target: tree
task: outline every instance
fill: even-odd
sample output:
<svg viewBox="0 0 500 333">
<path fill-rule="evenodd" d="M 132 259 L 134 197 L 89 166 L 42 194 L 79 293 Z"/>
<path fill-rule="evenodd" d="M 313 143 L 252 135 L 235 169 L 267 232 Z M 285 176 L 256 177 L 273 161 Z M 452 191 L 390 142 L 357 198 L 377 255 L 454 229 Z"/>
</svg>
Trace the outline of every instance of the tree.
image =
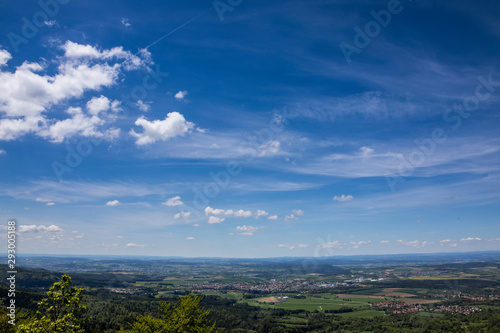
<svg viewBox="0 0 500 333">
<path fill-rule="evenodd" d="M 204 311 L 199 308 L 199 303 L 203 297 L 190 294 L 184 297 L 178 299 L 177 303 L 173 306 L 165 302 L 160 302 L 159 307 L 162 313 L 162 318 L 158 319 L 151 316 L 141 316 L 132 326 L 131 332 L 138 333 L 205 333 L 216 332 L 214 323 L 211 327 L 208 319 L 209 311 Z"/>
<path fill-rule="evenodd" d="M 36 313 L 36 318 L 30 320 L 26 323 L 19 325 L 18 332 L 25 333 L 83 333 L 86 320 L 82 318 L 82 314 L 86 307 L 81 305 L 83 288 L 71 287 L 71 278 L 67 275 L 63 275 L 60 281 L 53 284 L 47 293 L 48 298 L 44 299 L 38 303 L 38 310 Z"/>
</svg>

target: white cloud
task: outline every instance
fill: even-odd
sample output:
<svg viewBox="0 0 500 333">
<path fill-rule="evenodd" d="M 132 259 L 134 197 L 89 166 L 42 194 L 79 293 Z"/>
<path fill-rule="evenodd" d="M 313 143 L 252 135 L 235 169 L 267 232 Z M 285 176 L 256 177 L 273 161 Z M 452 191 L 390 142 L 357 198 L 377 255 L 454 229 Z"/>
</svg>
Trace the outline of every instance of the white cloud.
<svg viewBox="0 0 500 333">
<path fill-rule="evenodd" d="M 213 209 L 212 207 L 208 206 L 204 209 L 206 216 L 213 215 L 223 215 L 225 211 L 221 209 Z"/>
<path fill-rule="evenodd" d="M 174 215 L 174 219 L 187 218 L 192 214 L 189 212 L 180 212 Z"/>
<path fill-rule="evenodd" d="M 481 241 L 483 239 L 481 238 L 475 237 L 477 238 L 471 237 L 467 237 L 469 238 L 463 238 L 459 241 L 464 242 L 468 243 L 467 242 L 477 241 Z"/>
<path fill-rule="evenodd" d="M 19 228 L 19 232 L 23 233 L 26 232 L 60 232 L 64 230 L 58 226 L 54 225 L 51 225 L 47 227 L 43 225 L 38 225 L 40 226 L 34 225 L 20 225 Z"/>
<path fill-rule="evenodd" d="M 241 217 L 245 218 L 250 217 L 252 216 L 252 212 L 251 211 L 247 211 L 240 210 L 236 211 L 233 215 L 235 217 Z"/>
<path fill-rule="evenodd" d="M 299 216 L 303 216 L 304 215 L 304 211 L 300 210 L 294 210 L 293 209 L 292 214 L 285 216 L 284 219 L 285 222 L 289 222 L 291 220 L 295 220 L 299 219 Z"/>
<path fill-rule="evenodd" d="M 122 25 L 124 25 L 125 27 L 129 27 L 132 25 L 129 23 L 129 19 L 127 18 L 122 18 L 121 21 Z"/>
<path fill-rule="evenodd" d="M 373 154 L 374 150 L 374 149 L 367 147 L 364 146 L 360 148 L 360 152 L 362 157 L 368 157 L 368 156 Z"/>
<path fill-rule="evenodd" d="M 1 50 L 0 48 L 0 67 L 6 64 L 12 58 L 11 54 L 7 51 L 5 50 Z"/>
<path fill-rule="evenodd" d="M 301 248 L 307 248 L 311 246 L 309 245 L 303 244 L 299 244 L 298 247 Z"/>
<path fill-rule="evenodd" d="M 287 249 L 292 250 L 296 247 L 294 245 L 280 244 L 277 246 L 283 248 L 289 248 Z"/>
<path fill-rule="evenodd" d="M 429 245 L 433 244 L 432 242 L 415 240 L 416 241 L 408 241 L 398 240 L 397 243 L 400 244 L 407 246 L 415 247 L 418 248 L 422 248 Z"/>
<path fill-rule="evenodd" d="M 193 240 L 196 238 L 192 237 L 186 237 L 186 240 Z"/>
<path fill-rule="evenodd" d="M 112 200 L 114 201 L 109 201 L 104 205 L 109 206 L 117 206 L 121 204 L 118 200 Z"/>
<path fill-rule="evenodd" d="M 262 216 L 268 216 L 269 214 L 265 211 L 261 210 L 257 210 L 257 212 L 255 214 L 255 218 L 257 219 Z"/>
<path fill-rule="evenodd" d="M 235 234 L 237 235 L 241 235 L 252 236 L 255 232 L 259 230 L 260 228 L 252 226 L 242 225 L 244 226 L 237 226 L 237 230 L 241 232 L 237 233 Z"/>
<path fill-rule="evenodd" d="M 136 104 L 136 105 L 139 109 L 140 110 L 144 112 L 145 112 L 149 111 L 151 106 L 150 107 L 149 103 L 146 103 L 141 100 L 139 100 Z"/>
<path fill-rule="evenodd" d="M 51 125 L 46 129 L 39 131 L 39 135 L 46 138 L 50 138 L 53 143 L 60 143 L 67 139 L 77 135 L 85 137 L 92 137 L 96 138 L 101 137 L 114 138 L 117 134 L 116 129 L 111 129 L 104 133 L 100 132 L 99 126 L 104 125 L 105 121 L 96 116 L 85 116 L 80 108 L 69 108 L 66 112 L 73 117 L 64 120 L 58 121 Z"/>
<path fill-rule="evenodd" d="M 271 220 L 278 220 L 278 215 L 271 215 L 273 216 L 269 216 L 268 219 Z"/>
<path fill-rule="evenodd" d="M 219 209 L 215 209 L 209 206 L 207 206 L 204 211 L 206 216 L 218 216 L 223 215 L 228 217 L 247 218 L 252 216 L 253 215 L 251 211 L 246 211 L 239 209 L 241 210 L 236 211 L 229 209 L 230 210 Z M 261 213 L 264 212 L 259 210 Z"/>
<path fill-rule="evenodd" d="M 128 51 L 124 51 L 122 47 L 115 47 L 111 49 L 102 51 L 97 48 L 90 45 L 83 45 L 69 41 L 60 47 L 65 51 L 65 57 L 72 59 L 82 59 L 80 58 L 89 59 L 109 60 L 114 59 L 124 59 L 125 61 L 122 65 L 127 69 L 135 69 L 140 67 L 144 65 L 144 61 L 140 58 Z"/>
<path fill-rule="evenodd" d="M 179 136 L 183 136 L 194 128 L 194 123 L 187 121 L 182 114 L 175 112 L 168 113 L 166 118 L 162 120 L 147 121 L 143 116 L 136 120 L 135 125 L 143 127 L 143 133 L 137 133 L 132 129 L 130 132 L 131 135 L 137 138 L 136 145 L 144 145 L 154 143 L 157 141 L 166 141 L 169 139 Z"/>
<path fill-rule="evenodd" d="M 38 202 L 49 202 L 53 200 L 41 198 L 36 198 L 35 201 Z"/>
<path fill-rule="evenodd" d="M 385 244 L 390 243 L 390 241 L 384 240 L 380 241 L 381 244 Z"/>
<path fill-rule="evenodd" d="M 346 195 L 342 194 L 341 196 L 334 196 L 333 200 L 335 201 L 342 202 L 347 202 L 352 200 L 355 198 L 351 195 Z"/>
<path fill-rule="evenodd" d="M 446 240 L 442 240 L 439 242 L 441 247 L 446 246 L 453 247 L 457 247 L 458 245 L 459 244 L 455 241 L 453 241 L 449 239 L 444 239 Z"/>
<path fill-rule="evenodd" d="M 44 24 L 49 27 L 51 27 L 55 25 L 56 25 L 57 22 L 55 20 L 51 20 L 49 21 L 44 21 Z"/>
<path fill-rule="evenodd" d="M 331 242 L 322 243 L 319 245 L 318 245 L 319 247 L 328 249 L 329 248 L 343 248 L 346 244 L 339 241 L 329 241 Z"/>
<path fill-rule="evenodd" d="M 124 237 L 119 235 L 120 236 L 116 236 L 116 238 L 121 239 L 125 238 Z"/>
<path fill-rule="evenodd" d="M 349 243 L 352 247 L 352 248 L 356 249 L 360 247 L 361 245 L 365 245 L 371 243 L 371 241 L 359 241 L 357 242 L 349 242 Z"/>
<path fill-rule="evenodd" d="M 181 200 L 181 198 L 180 196 L 177 196 L 170 198 L 163 203 L 161 204 L 163 205 L 170 206 L 168 207 L 180 206 L 184 204 Z"/>
<path fill-rule="evenodd" d="M 41 137 L 50 139 L 54 142 L 61 142 L 67 137 L 77 135 L 112 138 L 111 132 L 100 133 L 98 129 L 107 121 L 91 113 L 87 115 L 79 108 L 68 108 L 69 119 L 51 119 L 50 113 L 54 111 L 54 107 L 72 98 L 80 98 L 87 92 L 97 91 L 105 87 L 109 87 L 117 83 L 118 76 L 124 70 L 131 70 L 146 66 L 147 62 L 120 47 L 102 51 L 90 45 L 82 45 L 68 41 L 61 48 L 64 52 L 64 56 L 56 58 L 57 67 L 52 76 L 42 72 L 48 72 L 53 62 L 49 61 L 38 63 L 25 62 L 13 71 L 0 71 L 0 113 L 4 113 L 0 122 L 0 140 L 14 140 L 29 133 L 33 133 Z M 0 50 L 0 66 L 5 65 L 12 58 L 8 52 Z M 109 109 L 116 109 L 120 102 L 110 102 Z"/>
<path fill-rule="evenodd" d="M 129 247 L 145 247 L 145 245 L 141 245 L 133 243 L 129 243 L 124 246 Z"/>
<path fill-rule="evenodd" d="M 49 202 L 45 204 L 48 206 L 53 206 L 56 204 L 53 202 Z"/>
<path fill-rule="evenodd" d="M 279 152 L 280 148 L 280 142 L 276 140 L 271 140 L 259 146 L 259 151 L 258 156 L 261 157 L 271 156 L 275 155 Z"/>
<path fill-rule="evenodd" d="M 86 107 L 89 113 L 94 116 L 98 116 L 100 112 L 105 112 L 109 111 L 116 112 L 120 111 L 119 105 L 120 107 L 121 102 L 114 100 L 116 101 L 111 101 L 106 97 L 102 95 L 99 97 L 94 97 L 89 101 L 87 102 Z"/>
<path fill-rule="evenodd" d="M 179 100 L 183 100 L 188 94 L 188 91 L 180 91 L 174 95 L 175 98 Z"/>
<path fill-rule="evenodd" d="M 6 151 L 2 149 L 0 149 L 0 155 L 5 155 L 6 153 Z"/>
<path fill-rule="evenodd" d="M 225 221 L 225 218 L 222 218 L 214 216 L 210 216 L 208 220 L 208 223 L 211 224 L 217 224 L 222 222 Z"/>
</svg>

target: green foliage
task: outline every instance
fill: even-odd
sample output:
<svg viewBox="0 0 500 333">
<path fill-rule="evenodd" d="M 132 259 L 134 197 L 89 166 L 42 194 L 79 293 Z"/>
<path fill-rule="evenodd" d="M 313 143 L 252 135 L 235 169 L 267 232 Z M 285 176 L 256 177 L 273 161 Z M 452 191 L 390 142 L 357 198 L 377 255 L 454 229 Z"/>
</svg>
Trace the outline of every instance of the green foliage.
<svg viewBox="0 0 500 333">
<path fill-rule="evenodd" d="M 5 333 L 13 333 L 14 331 L 14 325 L 10 324 L 9 321 L 11 318 L 9 317 L 7 312 L 4 306 L 2 305 L 0 308 L 0 332 Z"/>
<path fill-rule="evenodd" d="M 17 332 L 22 333 L 84 333 L 85 320 L 81 319 L 82 313 L 86 307 L 80 305 L 83 289 L 81 288 L 71 287 L 71 278 L 67 275 L 63 275 L 60 282 L 56 282 L 50 288 L 45 299 L 38 303 L 38 310 L 36 313 L 36 318 L 29 319 L 27 322 L 19 325 Z"/>
<path fill-rule="evenodd" d="M 158 319 L 151 316 L 141 316 L 132 326 L 131 332 L 138 333 L 205 333 L 216 332 L 214 323 L 211 327 L 208 319 L 209 311 L 204 311 L 199 308 L 199 303 L 203 297 L 190 295 L 178 299 L 177 303 L 173 306 L 165 302 L 161 302 L 159 306 L 162 313 L 162 318 Z"/>
</svg>

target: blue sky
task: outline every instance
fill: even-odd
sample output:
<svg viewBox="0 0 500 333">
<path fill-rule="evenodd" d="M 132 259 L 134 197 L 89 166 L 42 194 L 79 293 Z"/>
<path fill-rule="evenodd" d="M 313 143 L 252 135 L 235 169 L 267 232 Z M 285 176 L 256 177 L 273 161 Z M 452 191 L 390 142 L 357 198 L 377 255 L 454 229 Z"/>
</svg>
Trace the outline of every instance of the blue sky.
<svg viewBox="0 0 500 333">
<path fill-rule="evenodd" d="M 188 1 L 182 2 L 62 1 L 1 3 L 0 21 L 0 219 L 5 233 L 8 218 L 18 220 L 18 249 L 21 253 L 249 257 L 303 256 L 500 250 L 500 136 L 499 4 L 494 1 L 391 1 Z M 7 246 L 3 236 L 0 246 Z"/>
</svg>

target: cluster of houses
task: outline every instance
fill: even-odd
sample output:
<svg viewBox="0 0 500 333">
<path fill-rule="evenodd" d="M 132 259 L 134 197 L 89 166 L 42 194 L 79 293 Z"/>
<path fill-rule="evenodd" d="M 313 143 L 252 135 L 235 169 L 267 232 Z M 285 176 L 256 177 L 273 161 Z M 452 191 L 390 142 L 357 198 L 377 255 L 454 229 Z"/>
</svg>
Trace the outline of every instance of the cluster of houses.
<svg viewBox="0 0 500 333">
<path fill-rule="evenodd" d="M 394 314 L 398 314 L 418 312 L 424 311 L 427 312 L 433 312 L 437 313 L 448 312 L 458 314 L 462 314 L 467 315 L 476 312 L 482 311 L 482 309 L 478 307 L 474 307 L 455 305 L 435 305 L 428 307 L 424 307 L 420 304 L 415 304 L 393 301 L 388 302 L 379 302 L 370 304 L 371 308 L 376 307 L 385 309 L 388 312 Z"/>
</svg>

